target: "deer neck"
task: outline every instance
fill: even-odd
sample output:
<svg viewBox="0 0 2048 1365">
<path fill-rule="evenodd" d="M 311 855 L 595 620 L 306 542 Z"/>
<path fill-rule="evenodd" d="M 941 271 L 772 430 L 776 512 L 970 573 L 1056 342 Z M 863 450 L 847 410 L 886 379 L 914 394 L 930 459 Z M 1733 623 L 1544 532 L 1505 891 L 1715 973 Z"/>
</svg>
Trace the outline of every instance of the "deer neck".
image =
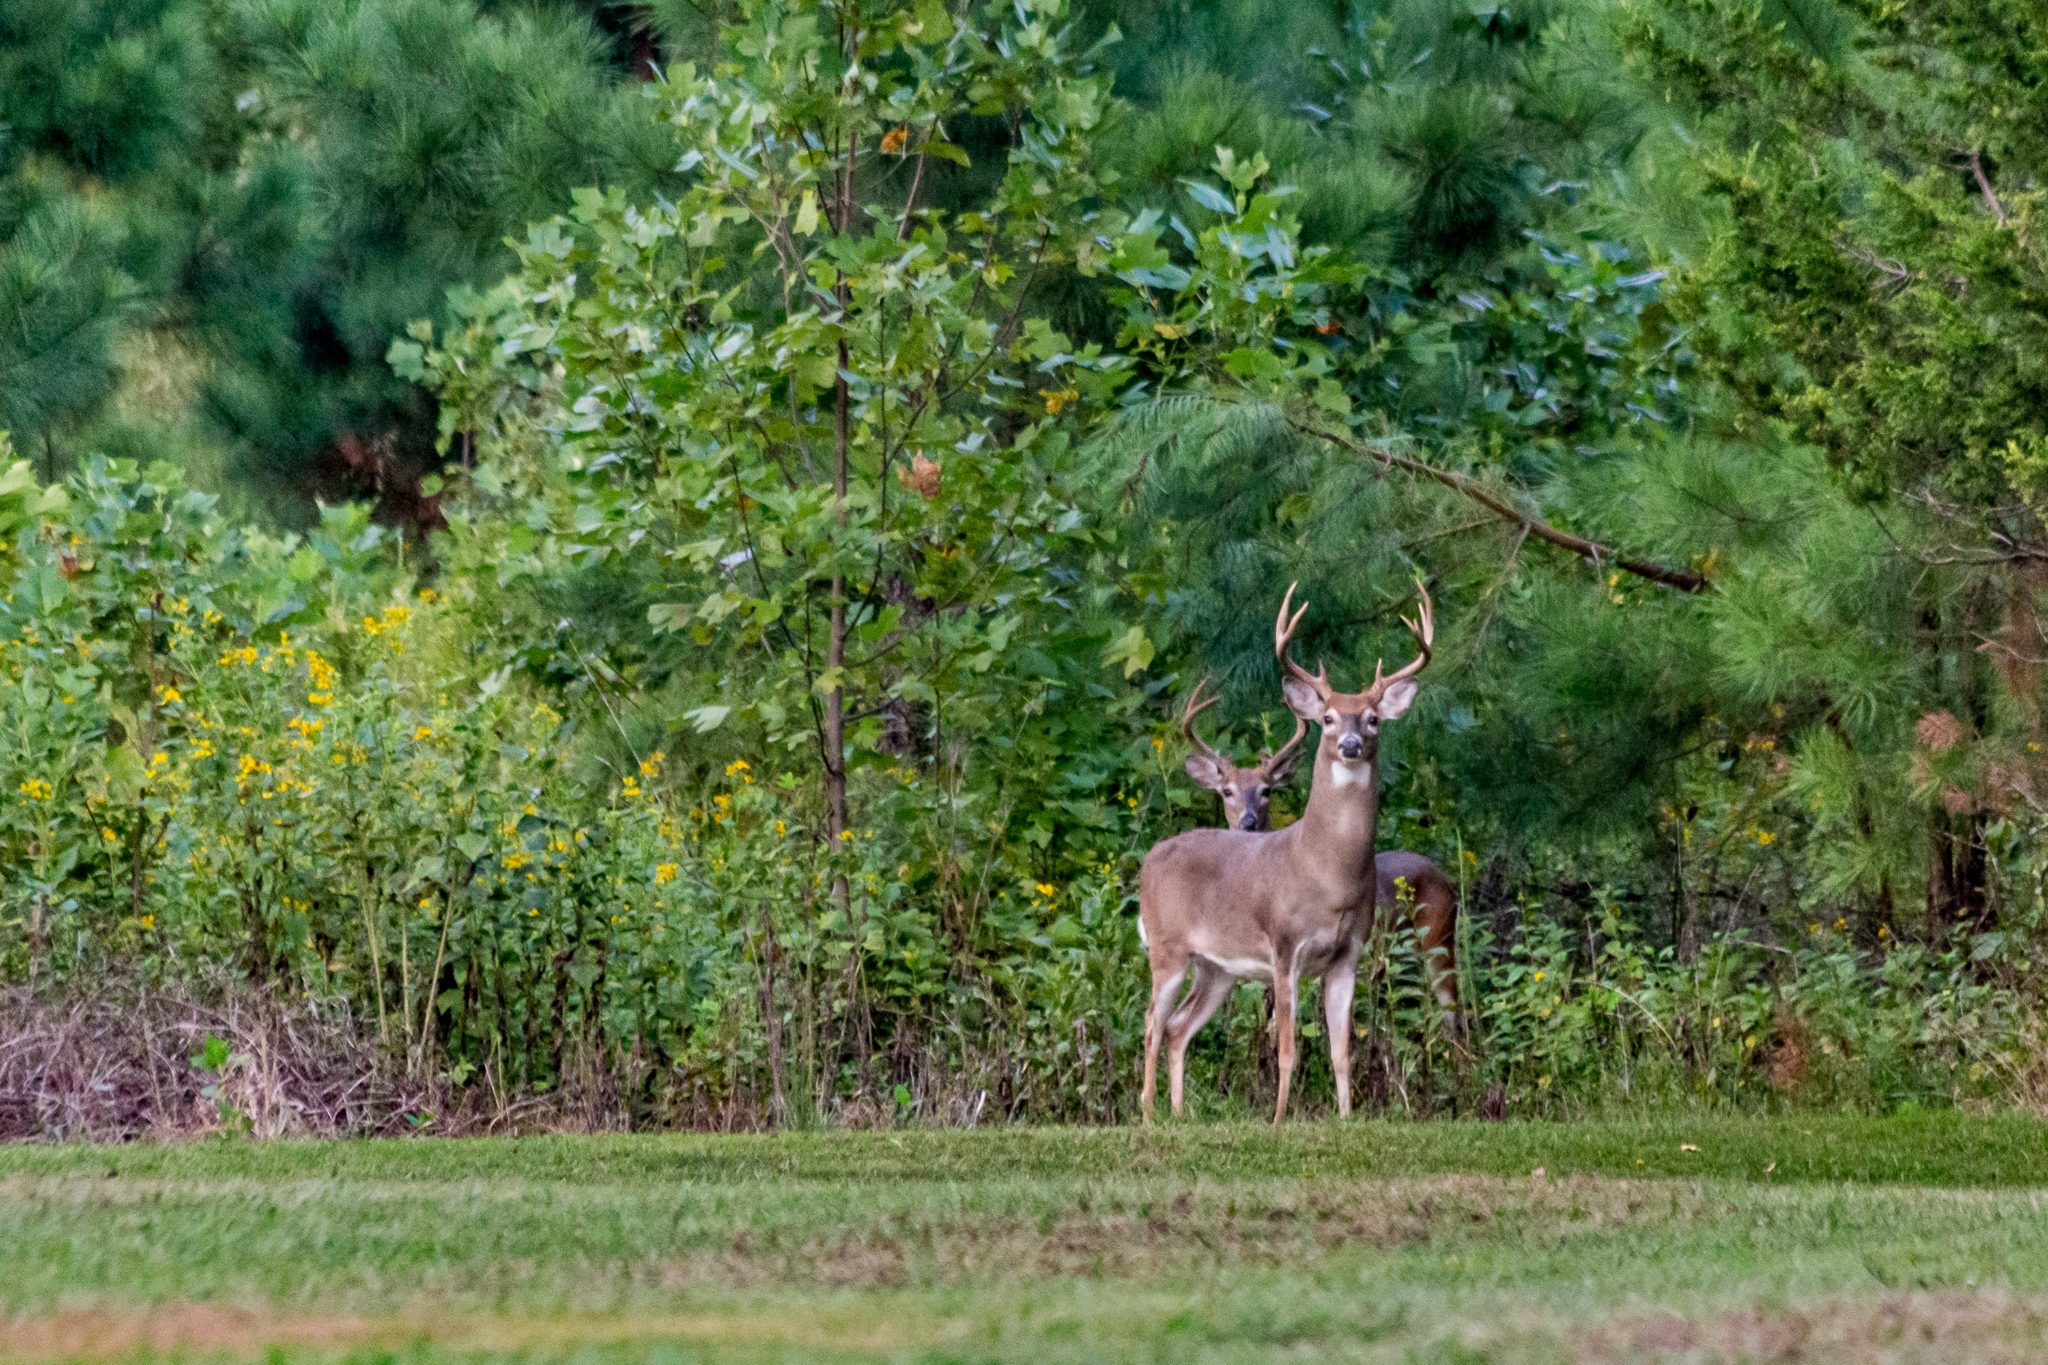
<svg viewBox="0 0 2048 1365">
<path fill-rule="evenodd" d="M 1338 761 L 1329 752 L 1318 751 L 1310 795 L 1300 822 L 1308 849 L 1317 860 L 1365 880 L 1373 876 L 1376 838 L 1377 790 L 1375 763 L 1348 764 Z"/>
</svg>

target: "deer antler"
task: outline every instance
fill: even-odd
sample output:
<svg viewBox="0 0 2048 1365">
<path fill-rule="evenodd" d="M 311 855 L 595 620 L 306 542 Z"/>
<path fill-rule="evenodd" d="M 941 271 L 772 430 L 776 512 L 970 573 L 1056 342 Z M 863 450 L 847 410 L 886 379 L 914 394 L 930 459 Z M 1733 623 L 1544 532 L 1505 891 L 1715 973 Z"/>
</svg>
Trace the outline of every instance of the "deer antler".
<svg viewBox="0 0 2048 1365">
<path fill-rule="evenodd" d="M 1424 582 L 1418 577 L 1417 581 L 1420 603 L 1416 621 L 1404 616 L 1399 618 L 1417 640 L 1420 650 L 1419 656 L 1391 675 L 1382 676 L 1383 661 L 1376 661 L 1374 681 L 1372 691 L 1376 694 L 1382 694 L 1388 686 L 1415 676 L 1426 667 L 1431 660 L 1434 630 L 1432 605 Z"/>
<path fill-rule="evenodd" d="M 1220 695 L 1212 693 L 1205 698 L 1203 694 L 1210 680 L 1206 675 L 1196 685 L 1187 698 L 1181 718 L 1181 727 L 1186 737 L 1199 753 L 1219 763 L 1224 762 L 1222 756 L 1198 735 L 1194 727 L 1195 719 L 1204 711 L 1220 702 Z"/>
<path fill-rule="evenodd" d="M 1308 731 L 1308 723 L 1297 715 L 1293 735 L 1282 747 L 1260 759 L 1258 766 L 1270 776 L 1282 772 L 1293 759 Z"/>
<path fill-rule="evenodd" d="M 1327 700 L 1331 691 L 1326 672 L 1320 665 L 1317 674 L 1309 673 L 1292 659 L 1288 651 L 1290 642 L 1307 608 L 1306 603 L 1289 615 L 1294 590 L 1298 583 L 1291 583 L 1284 598 L 1275 624 L 1274 643 L 1276 658 L 1288 674 L 1312 688 L 1320 699 Z"/>
</svg>

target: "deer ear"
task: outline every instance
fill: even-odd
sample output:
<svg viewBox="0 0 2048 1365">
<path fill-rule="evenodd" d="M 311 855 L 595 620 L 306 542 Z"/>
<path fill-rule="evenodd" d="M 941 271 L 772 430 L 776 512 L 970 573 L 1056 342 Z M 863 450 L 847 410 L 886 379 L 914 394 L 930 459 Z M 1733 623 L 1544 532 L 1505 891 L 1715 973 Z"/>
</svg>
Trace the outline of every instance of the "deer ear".
<svg viewBox="0 0 2048 1365">
<path fill-rule="evenodd" d="M 1382 721 L 1397 719 L 1408 710 L 1418 691 L 1418 684 L 1412 680 L 1403 679 L 1389 685 L 1374 709 Z"/>
<path fill-rule="evenodd" d="M 1189 755 L 1184 766 L 1190 778 L 1199 786 L 1214 791 L 1219 791 L 1227 782 L 1219 764 L 1211 757 L 1200 753 Z"/>
<path fill-rule="evenodd" d="M 1299 717 L 1312 723 L 1320 723 L 1323 715 L 1323 704 L 1315 690 L 1300 680 L 1290 676 L 1282 680 L 1283 697 L 1290 710 Z"/>
</svg>

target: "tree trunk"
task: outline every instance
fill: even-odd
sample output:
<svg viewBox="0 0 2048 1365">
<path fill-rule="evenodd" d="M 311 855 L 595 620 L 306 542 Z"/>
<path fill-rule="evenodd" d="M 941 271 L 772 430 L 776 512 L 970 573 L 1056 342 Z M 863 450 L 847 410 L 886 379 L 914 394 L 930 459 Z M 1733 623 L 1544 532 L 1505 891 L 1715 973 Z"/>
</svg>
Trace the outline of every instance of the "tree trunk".
<svg viewBox="0 0 2048 1365">
<path fill-rule="evenodd" d="M 823 735 L 824 753 L 823 758 L 828 837 L 836 844 L 848 827 L 845 764 L 845 701 L 843 673 L 848 631 L 846 586 L 843 574 L 835 573 L 831 581 L 828 632 L 827 669 L 833 680 L 824 698 Z M 839 376 L 835 382 L 835 525 L 843 530 L 847 523 L 846 500 L 848 489 L 849 435 L 849 394 L 844 376 L 849 356 L 843 339 L 838 346 Z M 834 892 L 842 902 L 845 898 L 843 883 Z M 843 308 L 845 286 L 840 286 Z"/>
<path fill-rule="evenodd" d="M 777 1128 L 787 1128 L 789 1116 L 781 1023 L 776 992 L 776 962 L 778 950 L 768 905 L 762 905 L 759 950 L 760 970 L 757 982 L 761 1015 L 768 1055 L 771 1084 L 771 1123 Z"/>
<path fill-rule="evenodd" d="M 1929 933 L 1939 939 L 1953 931 L 1980 932 L 1992 927 L 1983 831 L 1984 820 L 1980 813 L 1958 817 L 1939 812 L 1932 817 L 1926 899 Z"/>
</svg>

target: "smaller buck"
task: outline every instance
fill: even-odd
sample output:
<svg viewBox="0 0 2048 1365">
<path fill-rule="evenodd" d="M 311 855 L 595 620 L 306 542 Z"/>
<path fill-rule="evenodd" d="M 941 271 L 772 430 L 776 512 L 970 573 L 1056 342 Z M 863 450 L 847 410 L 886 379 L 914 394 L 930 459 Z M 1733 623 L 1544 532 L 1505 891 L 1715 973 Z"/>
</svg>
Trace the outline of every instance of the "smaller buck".
<svg viewBox="0 0 2048 1365">
<path fill-rule="evenodd" d="M 1434 995 L 1440 1007 L 1456 1021 L 1458 1003 L 1455 938 L 1458 898 L 1455 884 L 1431 859 L 1411 851 L 1391 851 L 1377 854 L 1377 903 L 1399 914 L 1403 911 L 1416 939 Z M 1195 719 L 1220 701 L 1204 677 L 1191 692 L 1182 712 L 1181 727 L 1193 750 L 1185 765 L 1188 775 L 1197 784 L 1222 798 L 1225 828 L 1248 831 L 1269 830 L 1271 795 L 1291 779 L 1308 724 L 1296 715 L 1294 735 L 1278 750 L 1261 754 L 1251 766 L 1238 765 L 1205 741 L 1195 729 Z"/>
<path fill-rule="evenodd" d="M 1278 750 L 1264 753 L 1250 766 L 1239 766 L 1209 745 L 1194 728 L 1197 716 L 1220 702 L 1220 695 L 1205 692 L 1209 680 L 1205 676 L 1191 692 L 1182 712 L 1181 727 L 1193 750 L 1185 765 L 1189 777 L 1199 786 L 1217 793 L 1223 801 L 1226 828 L 1258 832 L 1270 828 L 1270 795 L 1291 780 L 1308 724 L 1297 715 L 1292 737 Z"/>
</svg>

